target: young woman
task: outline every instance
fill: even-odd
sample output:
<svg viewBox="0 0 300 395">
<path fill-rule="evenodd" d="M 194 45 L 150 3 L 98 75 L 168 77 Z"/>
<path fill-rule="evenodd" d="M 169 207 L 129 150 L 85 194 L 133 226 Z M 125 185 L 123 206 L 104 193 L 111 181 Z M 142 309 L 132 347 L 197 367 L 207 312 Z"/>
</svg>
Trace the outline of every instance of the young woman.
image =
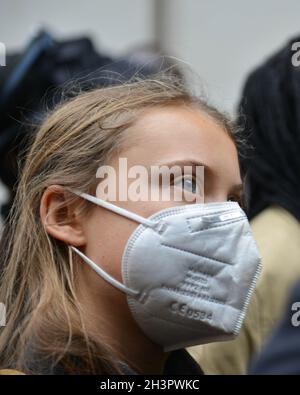
<svg viewBox="0 0 300 395">
<path fill-rule="evenodd" d="M 202 373 L 200 369 L 183 348 L 190 345 L 230 338 L 238 333 L 258 274 L 259 259 L 246 217 L 239 206 L 242 188 L 235 137 L 226 118 L 213 108 L 189 94 L 179 82 L 162 78 L 134 82 L 84 93 L 57 108 L 41 125 L 29 150 L 18 187 L 13 211 L 2 240 L 0 301 L 5 304 L 7 311 L 6 327 L 1 328 L 0 343 L 1 368 L 15 368 L 27 374 L 176 373 Z M 171 189 L 186 191 L 184 200 L 123 199 L 118 196 L 110 202 L 100 194 L 98 169 L 105 165 L 115 170 L 118 193 L 125 181 L 119 166 L 121 157 L 126 159 L 128 170 L 137 165 L 149 170 L 153 166 L 189 166 L 190 172 L 177 179 L 170 177 Z M 205 189 L 204 202 L 199 202 L 198 196 L 203 189 L 195 175 L 196 166 L 205 166 Z M 128 179 L 124 189 L 129 190 L 133 180 Z"/>
</svg>

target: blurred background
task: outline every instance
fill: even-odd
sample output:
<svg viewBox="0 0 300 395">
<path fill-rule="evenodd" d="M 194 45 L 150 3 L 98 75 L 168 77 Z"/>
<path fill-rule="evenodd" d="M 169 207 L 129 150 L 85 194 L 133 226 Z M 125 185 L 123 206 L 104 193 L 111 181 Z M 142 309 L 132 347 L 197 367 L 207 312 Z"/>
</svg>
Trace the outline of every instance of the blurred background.
<svg viewBox="0 0 300 395">
<path fill-rule="evenodd" d="M 246 76 L 256 65 L 290 38 L 300 31 L 300 2 L 296 0 L 254 0 L 250 2 L 234 0 L 157 0 L 90 0 L 82 1 L 60 0 L 0 0 L 0 42 L 5 44 L 7 53 L 22 53 L 32 38 L 39 30 L 44 29 L 57 40 L 69 40 L 79 37 L 90 37 L 96 51 L 114 60 L 137 56 L 139 63 L 149 60 L 149 52 L 162 53 L 177 58 L 182 64 L 186 64 L 199 75 L 201 89 L 205 91 L 211 101 L 221 109 L 234 114 Z M 0 187 L 0 203 L 6 200 L 5 188 Z"/>
</svg>

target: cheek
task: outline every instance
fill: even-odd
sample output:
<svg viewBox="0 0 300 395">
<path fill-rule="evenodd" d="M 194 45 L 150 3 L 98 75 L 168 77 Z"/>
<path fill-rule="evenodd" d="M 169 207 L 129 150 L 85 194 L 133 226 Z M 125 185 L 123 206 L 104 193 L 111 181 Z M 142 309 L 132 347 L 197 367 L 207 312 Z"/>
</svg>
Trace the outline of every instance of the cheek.
<svg viewBox="0 0 300 395">
<path fill-rule="evenodd" d="M 86 242 L 84 253 L 100 267 L 119 281 L 123 283 L 121 266 L 123 253 L 129 238 L 134 231 L 139 225 L 139 223 L 99 207 L 97 207 L 85 222 L 84 227 Z M 169 202 L 136 202 L 126 201 L 119 205 L 144 217 L 148 217 L 156 212 L 176 204 Z"/>
<path fill-rule="evenodd" d="M 108 273 L 121 282 L 123 282 L 122 278 L 121 269 L 122 256 L 128 239 L 138 224 L 119 215 L 108 212 L 100 208 L 94 211 L 98 211 L 94 216 L 93 214 L 85 226 L 86 238 L 86 247 L 85 252 L 87 256 L 93 260 L 96 264 L 102 268 Z"/>
</svg>

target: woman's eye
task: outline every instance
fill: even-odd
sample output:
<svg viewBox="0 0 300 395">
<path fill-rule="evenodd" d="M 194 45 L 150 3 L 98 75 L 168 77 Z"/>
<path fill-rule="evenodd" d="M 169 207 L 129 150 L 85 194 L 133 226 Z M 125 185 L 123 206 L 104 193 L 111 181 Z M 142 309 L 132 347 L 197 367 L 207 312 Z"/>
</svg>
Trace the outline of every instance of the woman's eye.
<svg viewBox="0 0 300 395">
<path fill-rule="evenodd" d="M 198 189 L 196 179 L 192 176 L 181 176 L 174 180 L 174 186 L 178 187 L 190 193 L 195 194 L 196 194 Z"/>
</svg>

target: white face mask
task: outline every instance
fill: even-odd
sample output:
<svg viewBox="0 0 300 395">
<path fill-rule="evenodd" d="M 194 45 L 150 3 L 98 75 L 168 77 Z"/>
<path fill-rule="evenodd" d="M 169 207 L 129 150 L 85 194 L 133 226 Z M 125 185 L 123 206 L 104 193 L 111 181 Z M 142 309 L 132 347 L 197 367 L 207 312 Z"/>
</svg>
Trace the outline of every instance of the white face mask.
<svg viewBox="0 0 300 395">
<path fill-rule="evenodd" d="M 246 215 L 236 202 L 193 204 L 164 209 L 149 217 L 145 218 L 88 194 L 72 191 L 83 198 L 121 215 L 141 223 L 130 236 L 122 256 L 122 272 L 123 284 L 112 277 L 75 247 L 70 247 L 103 278 L 117 288 L 126 293 L 129 307 L 135 320 L 145 334 L 154 342 L 160 345 L 167 351 L 210 342 L 229 340 L 238 335 L 261 268 L 260 257 Z"/>
</svg>

